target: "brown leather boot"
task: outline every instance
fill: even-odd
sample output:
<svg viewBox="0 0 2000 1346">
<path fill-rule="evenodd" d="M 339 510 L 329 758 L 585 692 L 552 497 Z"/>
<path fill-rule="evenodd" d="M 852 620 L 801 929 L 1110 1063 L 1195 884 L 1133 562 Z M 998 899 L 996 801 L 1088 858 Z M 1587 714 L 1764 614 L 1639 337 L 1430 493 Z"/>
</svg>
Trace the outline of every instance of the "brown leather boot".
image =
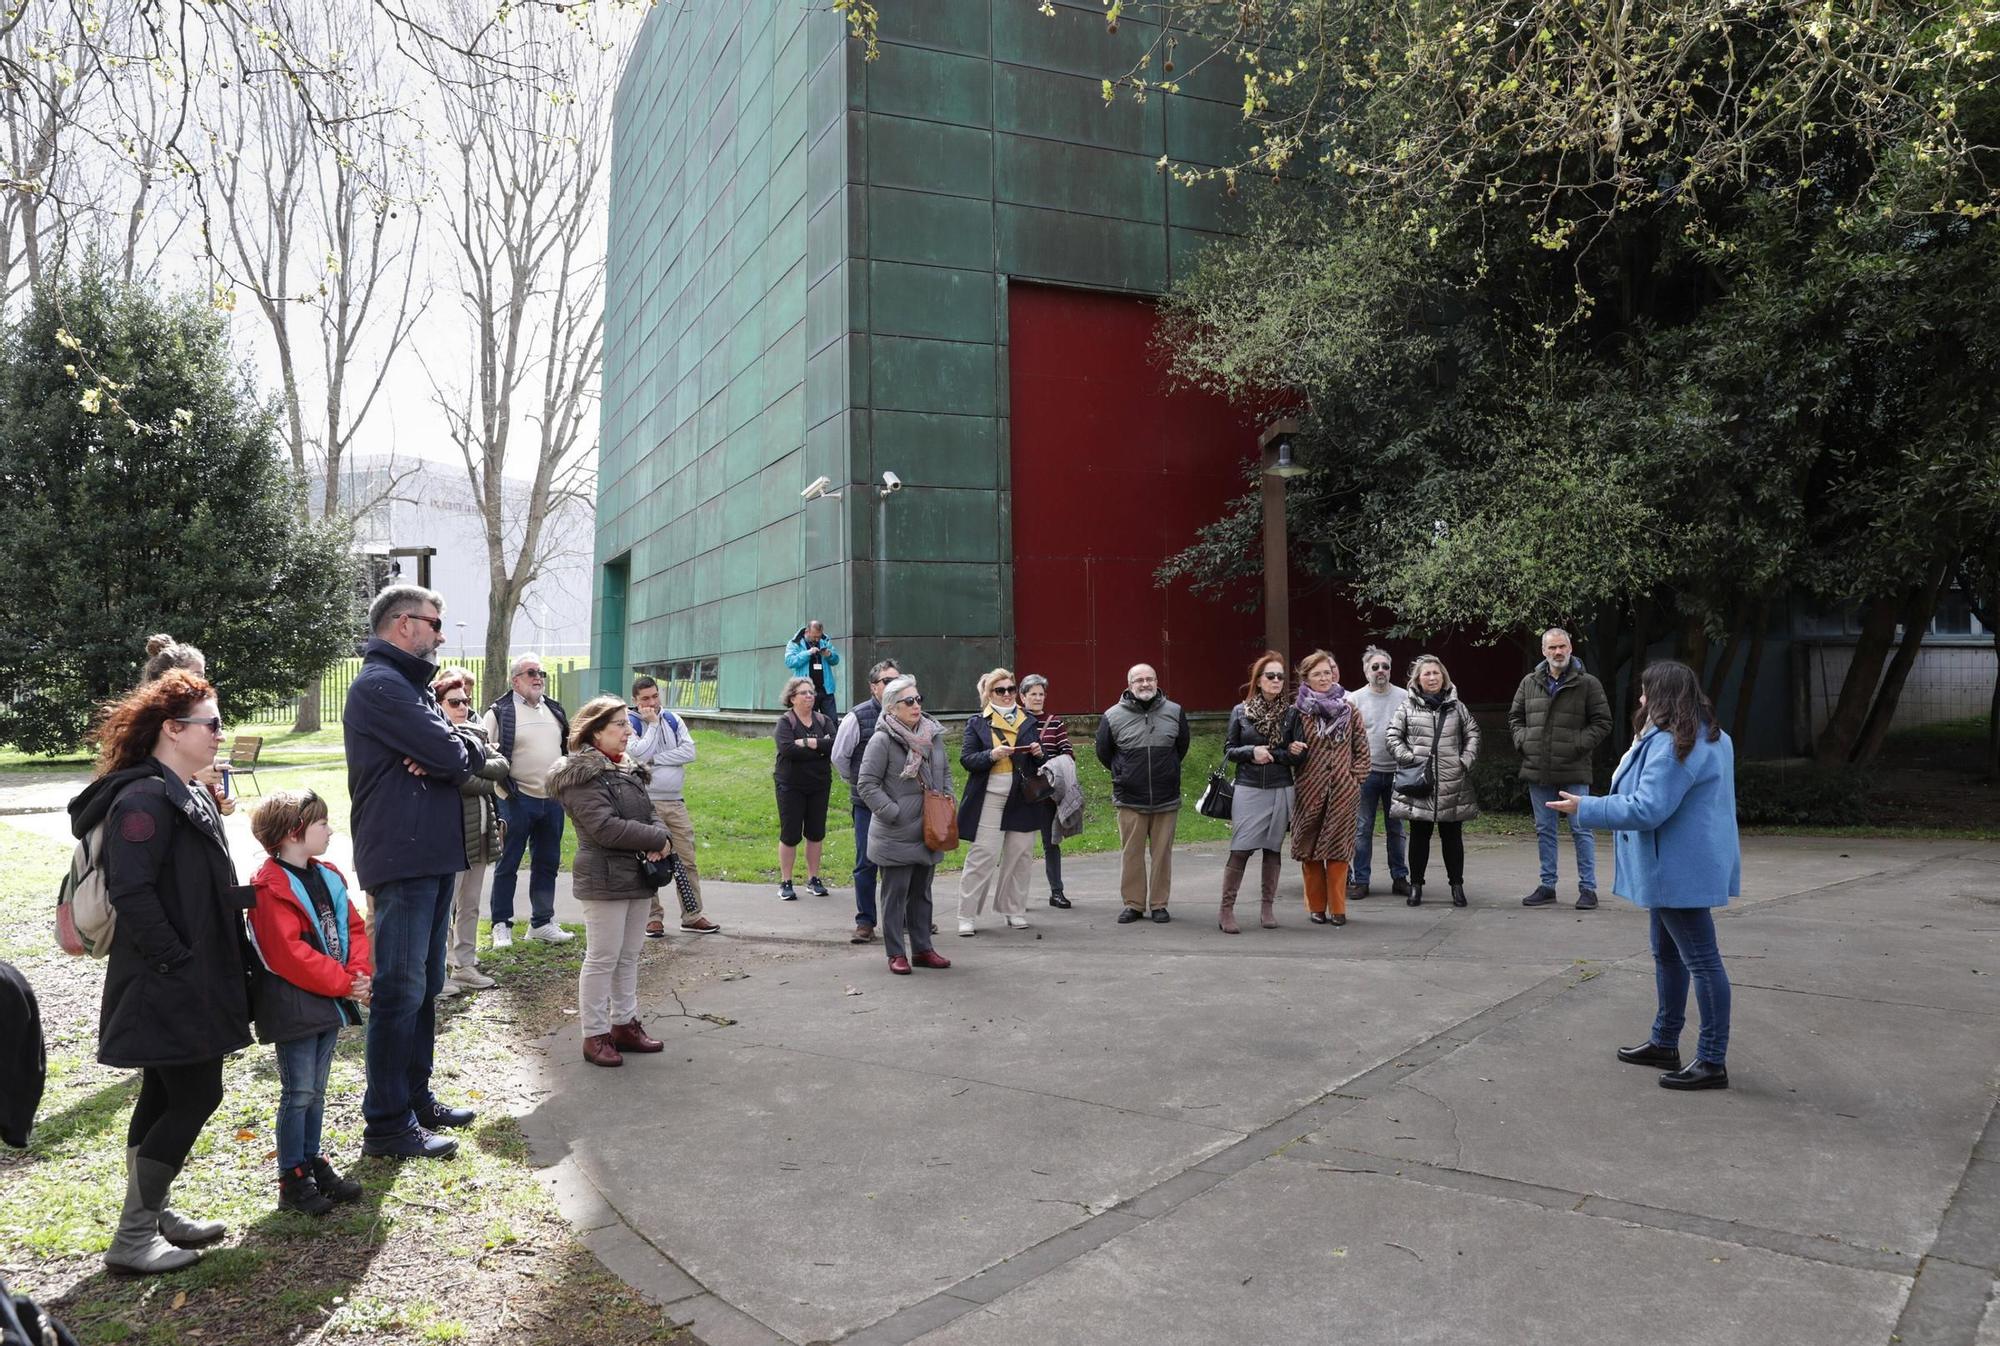
<svg viewBox="0 0 2000 1346">
<path fill-rule="evenodd" d="M 1233 914 L 1234 902 L 1233 896 L 1226 896 L 1222 901 L 1219 914 L 1219 927 L 1222 932 L 1228 934 L 1238 934 L 1240 931 Z"/>
<path fill-rule="evenodd" d="M 1279 925 L 1274 912 L 1274 904 L 1283 865 L 1282 854 L 1275 852 L 1266 852 L 1263 857 L 1261 875 L 1261 924 L 1263 928 L 1275 928 Z"/>
<path fill-rule="evenodd" d="M 654 1053 L 661 1052 L 665 1046 L 662 1042 L 647 1035 L 636 1017 L 626 1023 L 613 1026 L 610 1038 L 613 1047 L 623 1052 Z"/>
<path fill-rule="evenodd" d="M 1231 852 L 1226 861 L 1222 880 L 1221 901 L 1218 924 L 1221 931 L 1227 934 L 1240 933 L 1233 914 L 1233 910 L 1240 888 L 1241 881 L 1249 858 L 1246 852 Z"/>
<path fill-rule="evenodd" d="M 586 1036 L 583 1043 L 583 1056 L 586 1061 L 594 1065 L 609 1067 L 623 1066 L 623 1058 L 614 1044 L 612 1034 Z"/>
</svg>

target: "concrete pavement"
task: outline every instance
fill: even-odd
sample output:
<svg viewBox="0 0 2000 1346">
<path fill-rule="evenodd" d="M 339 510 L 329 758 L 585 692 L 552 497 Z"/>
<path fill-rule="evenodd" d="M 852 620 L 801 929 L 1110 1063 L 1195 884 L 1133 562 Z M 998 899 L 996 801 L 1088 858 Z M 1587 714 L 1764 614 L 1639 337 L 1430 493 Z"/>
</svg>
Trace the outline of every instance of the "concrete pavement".
<svg viewBox="0 0 2000 1346">
<path fill-rule="evenodd" d="M 1636 1343 L 2000 1343 L 2000 1310 L 1986 1310 L 2000 1267 L 2000 845 L 1758 837 L 1745 844 L 1745 897 L 1720 919 L 1736 999 L 1730 1092 L 1676 1096 L 1610 1053 L 1646 1035 L 1653 997 L 1644 915 L 1611 898 L 1595 913 L 1519 907 L 1534 878 L 1533 843 L 1481 838 L 1469 846 L 1469 910 L 1370 897 L 1342 930 L 1306 924 L 1295 869 L 1286 876 L 1281 929 L 1222 936 L 1212 922 L 1222 855 L 1209 847 L 1177 852 L 1173 924 L 1116 926 L 1115 856 L 1066 861 L 1074 912 L 1047 910 L 1038 874 L 1031 929 L 954 936 L 955 875 L 940 883 L 939 946 L 958 966 L 899 979 L 886 975 L 881 947 L 846 944 L 849 893 L 785 905 L 765 886 L 711 885 L 709 908 L 728 934 L 674 938 L 648 962 L 641 1009 L 669 1050 L 611 1073 L 583 1064 L 570 1033 L 551 1038 L 529 1066 L 543 1099 L 524 1123 L 557 1193 L 598 1254 L 710 1342 L 1049 1343 L 1536 1342 L 1570 1337 Z"/>
</svg>

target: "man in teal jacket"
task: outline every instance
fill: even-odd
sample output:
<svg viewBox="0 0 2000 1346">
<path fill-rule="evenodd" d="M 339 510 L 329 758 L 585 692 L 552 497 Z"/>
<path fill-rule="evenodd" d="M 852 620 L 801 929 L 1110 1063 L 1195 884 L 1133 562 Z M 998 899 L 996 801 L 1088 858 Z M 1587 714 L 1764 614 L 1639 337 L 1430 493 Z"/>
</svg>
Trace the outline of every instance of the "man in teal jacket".
<svg viewBox="0 0 2000 1346">
<path fill-rule="evenodd" d="M 793 676 L 808 678 L 812 682 L 816 696 L 816 710 L 832 719 L 838 719 L 836 679 L 832 668 L 840 662 L 840 655 L 826 638 L 823 624 L 815 619 L 802 626 L 789 643 L 784 661 Z"/>
</svg>

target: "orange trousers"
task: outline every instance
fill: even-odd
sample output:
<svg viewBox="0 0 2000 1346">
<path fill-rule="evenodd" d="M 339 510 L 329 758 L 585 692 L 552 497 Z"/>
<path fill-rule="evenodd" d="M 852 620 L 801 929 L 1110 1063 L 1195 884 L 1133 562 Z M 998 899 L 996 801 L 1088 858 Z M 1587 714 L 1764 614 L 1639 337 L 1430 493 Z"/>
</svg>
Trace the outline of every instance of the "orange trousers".
<svg viewBox="0 0 2000 1346">
<path fill-rule="evenodd" d="M 1342 916 L 1346 914 L 1346 892 L 1348 884 L 1349 861 L 1328 862 L 1302 860 L 1306 906 L 1310 912 Z"/>
</svg>

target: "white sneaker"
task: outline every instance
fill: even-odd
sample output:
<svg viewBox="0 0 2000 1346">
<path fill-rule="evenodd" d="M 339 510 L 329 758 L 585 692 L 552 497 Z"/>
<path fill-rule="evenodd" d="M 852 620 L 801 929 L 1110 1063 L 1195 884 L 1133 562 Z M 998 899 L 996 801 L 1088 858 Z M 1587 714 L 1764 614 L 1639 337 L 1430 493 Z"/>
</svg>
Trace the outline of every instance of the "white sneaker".
<svg viewBox="0 0 2000 1346">
<path fill-rule="evenodd" d="M 494 922 L 491 931 L 490 946 L 495 949 L 503 949 L 511 947 L 514 942 L 511 926 L 511 922 Z"/>
<path fill-rule="evenodd" d="M 1030 925 L 1028 918 L 1024 915 L 1010 915 L 1005 918 L 1008 926 L 1014 928 L 1026 928 Z"/>
<path fill-rule="evenodd" d="M 553 943 L 568 942 L 574 938 L 573 934 L 552 921 L 545 925 L 531 927 L 527 937 L 532 940 Z"/>
<path fill-rule="evenodd" d="M 452 968 L 448 973 L 447 984 L 463 990 L 478 990 L 491 988 L 497 984 L 495 979 L 484 974 L 475 967 Z"/>
<path fill-rule="evenodd" d="M 963 936 L 974 936 L 977 932 L 977 927 L 973 921 L 961 918 L 958 922 L 958 935 Z"/>
</svg>

